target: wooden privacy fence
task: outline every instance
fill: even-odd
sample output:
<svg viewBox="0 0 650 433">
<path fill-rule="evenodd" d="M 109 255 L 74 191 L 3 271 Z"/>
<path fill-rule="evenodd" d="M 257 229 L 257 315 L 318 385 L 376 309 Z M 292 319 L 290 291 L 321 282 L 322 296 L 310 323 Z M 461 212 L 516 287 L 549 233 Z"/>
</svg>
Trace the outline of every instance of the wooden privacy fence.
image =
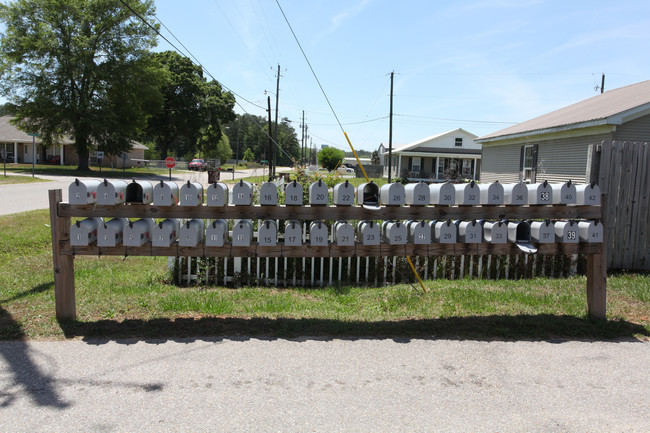
<svg viewBox="0 0 650 433">
<path fill-rule="evenodd" d="M 550 243 L 531 242 L 530 224 L 523 220 L 602 220 L 601 205 L 402 205 L 377 206 L 355 205 L 339 206 L 325 205 L 244 205 L 222 204 L 218 207 L 200 204 L 180 206 L 133 203 L 108 205 L 63 203 L 61 190 L 50 190 L 50 208 L 57 319 L 73 319 L 76 315 L 74 280 L 74 255 L 162 256 L 184 258 L 189 265 L 185 269 L 189 278 L 200 273 L 192 268 L 202 261 L 206 279 L 217 282 L 227 276 L 227 269 L 240 270 L 232 275 L 243 283 L 255 273 L 276 284 L 303 283 L 306 279 L 359 281 L 359 275 L 365 275 L 365 281 L 385 281 L 389 267 L 394 267 L 393 282 L 399 273 L 411 272 L 402 264 L 401 257 L 416 257 L 416 263 L 425 278 L 434 276 L 445 277 L 458 261 L 463 261 L 462 272 L 476 268 L 481 275 L 489 274 L 498 278 L 512 271 L 512 262 L 519 264 L 523 275 L 532 267 L 544 267 L 544 261 L 531 258 L 524 250 L 529 247 L 541 255 L 554 256 L 586 254 L 587 293 L 587 309 L 590 316 L 605 319 L 606 273 L 602 243 L 577 242 L 577 225 L 568 241 L 555 242 L 555 233 Z M 205 232 L 190 247 L 176 240 L 163 247 L 144 239 L 140 246 L 98 246 L 94 241 L 80 247 L 71 242 L 72 217 L 76 218 L 185 219 L 189 230 L 192 221 L 204 231 L 204 220 L 213 221 L 210 225 L 217 227 L 216 221 L 236 221 L 235 225 L 241 225 L 241 220 L 282 221 L 321 221 L 324 226 L 324 240 L 310 232 L 310 243 L 290 239 L 287 231 L 268 246 L 263 245 L 264 236 L 259 235 L 258 242 L 248 238 L 246 245 L 236 246 L 240 235 L 226 229 L 223 243 L 212 247 L 203 238 Z M 506 220 L 514 221 L 512 227 L 528 228 L 528 232 L 516 230 L 499 240 L 483 235 L 483 228 L 475 241 L 454 236 L 453 243 L 445 243 L 443 229 L 445 225 L 459 232 L 451 221 L 484 221 L 488 224 L 509 225 Z M 335 228 L 326 226 L 325 221 L 361 221 L 370 225 L 380 219 L 387 223 L 383 239 L 374 245 L 366 243 L 366 230 L 359 225 L 346 246 L 331 236 Z M 418 244 L 411 236 L 408 241 L 392 233 L 402 233 L 404 221 L 416 221 L 422 225 L 433 220 L 442 222 L 440 231 L 428 229 L 441 238 Z M 519 247 L 520 240 L 527 246 Z"/>
<path fill-rule="evenodd" d="M 650 145 L 646 142 L 603 141 L 600 146 L 591 145 L 589 152 L 590 164 L 587 179 L 597 182 L 603 193 L 607 194 L 609 206 L 603 210 L 603 215 L 607 222 L 606 248 L 609 268 L 650 271 Z"/>
</svg>

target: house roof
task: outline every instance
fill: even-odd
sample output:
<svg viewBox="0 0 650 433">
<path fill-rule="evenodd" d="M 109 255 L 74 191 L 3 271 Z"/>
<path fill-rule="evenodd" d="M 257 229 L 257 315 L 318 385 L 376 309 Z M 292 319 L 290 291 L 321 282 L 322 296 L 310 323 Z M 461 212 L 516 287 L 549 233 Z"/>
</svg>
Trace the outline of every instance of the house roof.
<svg viewBox="0 0 650 433">
<path fill-rule="evenodd" d="M 457 134 L 461 132 L 471 136 L 474 140 L 477 136 L 461 128 L 457 128 L 457 129 L 444 132 L 422 139 L 393 149 L 392 152 L 394 153 L 407 151 L 415 149 L 419 147 L 424 143 L 435 140 L 448 135 Z"/>
<path fill-rule="evenodd" d="M 490 141 L 522 135 L 532 135 L 559 130 L 575 129 L 599 125 L 619 125 L 628 117 L 641 113 L 650 112 L 650 80 L 611 90 L 568 106 L 493 133 L 478 138 L 476 142 Z"/>
</svg>

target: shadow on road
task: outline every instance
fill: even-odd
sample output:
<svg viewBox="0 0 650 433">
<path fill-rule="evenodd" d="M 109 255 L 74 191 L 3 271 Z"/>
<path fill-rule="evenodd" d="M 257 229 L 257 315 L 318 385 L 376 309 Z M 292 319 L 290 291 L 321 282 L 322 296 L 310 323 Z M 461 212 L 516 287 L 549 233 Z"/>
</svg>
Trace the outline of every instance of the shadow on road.
<svg viewBox="0 0 650 433">
<path fill-rule="evenodd" d="M 42 371 L 33 360 L 33 356 L 28 345 L 21 342 L 0 342 L 0 356 L 8 366 L 7 373 L 13 376 L 13 380 L 2 381 L 3 387 L 0 391 L 0 408 L 7 407 L 11 405 L 19 392 L 28 394 L 36 405 L 64 409 L 71 405 L 61 398 L 57 389 L 55 379 Z M 9 312 L 2 308 L 3 304 L 34 294 L 53 289 L 53 283 L 49 282 L 35 287 L 30 290 L 20 293 L 8 299 L 0 300 L 0 325 L 3 337 L 8 337 L 14 339 L 20 339 L 25 336 L 20 325 L 14 320 Z M 19 391 L 13 388 L 21 388 Z"/>
<path fill-rule="evenodd" d="M 518 316 L 497 316 L 446 318 L 419 320 L 383 321 L 376 322 L 281 318 L 277 319 L 261 318 L 219 318 L 215 317 L 137 320 L 103 320 L 88 322 L 78 321 L 60 322 L 66 338 L 84 337 L 82 339 L 104 341 L 124 339 L 152 340 L 186 338 L 194 339 L 221 337 L 238 339 L 250 337 L 279 338 L 313 337 L 318 339 L 329 338 L 353 338 L 390 339 L 401 342 L 408 342 L 411 338 L 426 339 L 451 339 L 489 341 L 502 340 L 544 341 L 559 342 L 575 340 L 582 341 L 636 341 L 638 336 L 650 336 L 645 327 L 624 321 L 597 321 L 571 316 L 539 315 L 522 315 Z"/>
</svg>

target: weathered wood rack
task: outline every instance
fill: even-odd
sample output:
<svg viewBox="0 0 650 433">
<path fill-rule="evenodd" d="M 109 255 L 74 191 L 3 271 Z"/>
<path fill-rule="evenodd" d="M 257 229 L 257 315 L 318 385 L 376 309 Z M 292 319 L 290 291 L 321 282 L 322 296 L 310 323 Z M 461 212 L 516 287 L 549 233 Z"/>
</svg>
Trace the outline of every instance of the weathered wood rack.
<svg viewBox="0 0 650 433">
<path fill-rule="evenodd" d="M 76 313 L 74 279 L 74 255 L 83 255 L 206 257 L 372 257 L 395 256 L 432 256 L 472 254 L 479 255 L 506 255 L 523 254 L 515 244 L 466 243 L 446 244 L 435 243 L 424 245 L 370 245 L 339 246 L 332 244 L 320 247 L 313 247 L 307 243 L 298 247 L 288 247 L 279 242 L 276 246 L 268 247 L 253 243 L 248 247 L 237 247 L 227 244 L 223 247 L 208 247 L 202 244 L 195 247 L 181 247 L 176 244 L 166 248 L 152 247 L 150 243 L 141 247 L 99 247 L 95 246 L 79 247 L 70 245 L 71 217 L 178 218 L 222 219 L 335 220 L 415 220 L 454 219 L 466 220 L 479 219 L 493 220 L 556 219 L 603 219 L 601 209 L 606 202 L 603 195 L 602 206 L 558 205 L 517 206 L 511 205 L 489 206 L 384 206 L 373 209 L 360 206 L 233 206 L 216 207 L 200 206 L 193 207 L 173 206 L 166 207 L 143 204 L 123 204 L 111 206 L 89 205 L 73 205 L 62 202 L 62 190 L 49 190 L 55 288 L 56 315 L 59 320 L 75 319 Z M 591 317 L 601 319 L 606 318 L 606 272 L 605 243 L 581 243 L 572 244 L 566 243 L 537 244 L 537 254 L 587 254 L 587 311 Z"/>
</svg>

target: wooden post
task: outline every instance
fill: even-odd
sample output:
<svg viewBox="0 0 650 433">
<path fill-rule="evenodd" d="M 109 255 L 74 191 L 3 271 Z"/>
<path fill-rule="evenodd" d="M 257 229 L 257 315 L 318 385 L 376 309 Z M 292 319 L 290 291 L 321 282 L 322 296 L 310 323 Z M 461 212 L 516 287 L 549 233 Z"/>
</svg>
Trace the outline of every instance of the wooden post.
<svg viewBox="0 0 650 433">
<path fill-rule="evenodd" d="M 52 238 L 53 266 L 55 290 L 55 309 L 57 320 L 74 320 L 76 316 L 75 292 L 74 279 L 74 255 L 61 255 L 61 241 L 69 241 L 70 237 L 70 217 L 58 217 L 58 205 L 62 200 L 62 189 L 49 190 L 50 220 Z"/>
<path fill-rule="evenodd" d="M 606 292 L 607 270 L 607 236 L 606 225 L 603 226 L 603 241 L 601 245 L 601 254 L 587 254 L 587 311 L 590 318 L 601 320 L 606 320 Z M 607 214 L 607 195 L 603 193 L 601 196 L 601 211 L 603 219 L 599 222 L 606 224 L 603 220 Z"/>
</svg>

